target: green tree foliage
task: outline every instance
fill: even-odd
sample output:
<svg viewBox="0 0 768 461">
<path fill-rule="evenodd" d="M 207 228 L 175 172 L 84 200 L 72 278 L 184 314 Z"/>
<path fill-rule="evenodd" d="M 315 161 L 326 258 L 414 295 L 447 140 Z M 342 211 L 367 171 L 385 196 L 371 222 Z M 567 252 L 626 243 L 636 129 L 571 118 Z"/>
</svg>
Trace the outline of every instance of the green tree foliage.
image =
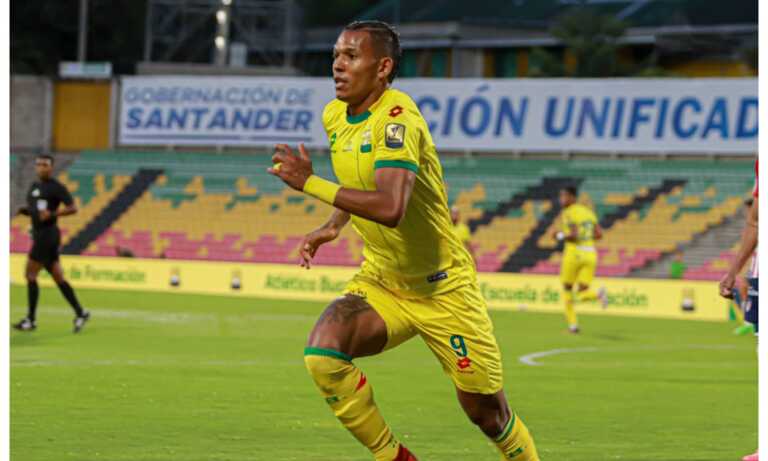
<svg viewBox="0 0 768 461">
<path fill-rule="evenodd" d="M 550 30 L 551 34 L 563 43 L 566 51 L 575 58 L 575 67 L 567 68 L 562 54 L 539 48 L 533 50 L 531 56 L 531 76 L 553 77 L 612 77 L 629 75 L 632 69 L 618 60 L 619 41 L 628 26 L 611 15 L 600 14 L 590 8 L 579 7 L 571 10 L 559 18 Z"/>
</svg>

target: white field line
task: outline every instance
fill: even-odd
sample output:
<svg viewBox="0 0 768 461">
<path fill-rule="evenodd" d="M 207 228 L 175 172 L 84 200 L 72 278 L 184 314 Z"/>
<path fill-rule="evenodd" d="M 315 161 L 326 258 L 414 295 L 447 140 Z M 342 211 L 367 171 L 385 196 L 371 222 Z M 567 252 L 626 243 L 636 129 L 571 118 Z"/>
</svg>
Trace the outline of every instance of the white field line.
<svg viewBox="0 0 768 461">
<path fill-rule="evenodd" d="M 519 362 L 531 366 L 543 366 L 536 360 L 549 356 L 573 353 L 595 352 L 602 351 L 610 352 L 621 351 L 668 350 L 709 349 L 712 350 L 719 350 L 736 349 L 736 345 L 699 345 L 694 344 L 690 345 L 664 346 L 644 346 L 620 348 L 578 347 L 580 348 L 559 348 L 526 354 L 519 357 Z"/>
<path fill-rule="evenodd" d="M 287 314 L 251 313 L 240 315 L 233 315 L 229 314 L 221 315 L 210 313 L 186 313 L 138 310 L 117 310 L 109 308 L 88 307 L 92 314 L 92 320 L 98 321 L 99 318 L 137 320 L 153 323 L 176 324 L 184 324 L 200 322 L 213 322 L 221 320 L 258 321 L 313 320 L 317 318 L 320 313 L 316 315 L 304 314 Z M 38 322 L 44 322 L 45 316 L 63 316 L 70 317 L 74 315 L 70 308 L 66 307 L 40 306 L 38 310 Z"/>
<path fill-rule="evenodd" d="M 11 367 L 108 367 L 117 366 L 124 367 L 128 366 L 149 367 L 153 366 L 166 367 L 179 367 L 202 366 L 229 368 L 237 368 L 246 367 L 261 366 L 274 363 L 263 360 L 246 360 L 238 361 L 216 360 L 191 361 L 175 360 L 143 360 L 130 359 L 126 360 L 11 360 Z"/>
</svg>

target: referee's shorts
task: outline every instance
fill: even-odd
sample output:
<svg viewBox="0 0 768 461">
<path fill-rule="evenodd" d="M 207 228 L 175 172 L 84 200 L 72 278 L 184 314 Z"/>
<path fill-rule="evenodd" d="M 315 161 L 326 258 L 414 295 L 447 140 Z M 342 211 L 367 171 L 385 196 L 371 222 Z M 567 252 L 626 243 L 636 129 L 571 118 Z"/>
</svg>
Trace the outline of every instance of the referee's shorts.
<svg viewBox="0 0 768 461">
<path fill-rule="evenodd" d="M 56 227 L 45 229 L 32 231 L 33 244 L 31 249 L 28 254 L 29 258 L 34 261 L 39 263 L 48 269 L 56 262 L 59 261 L 59 249 L 61 241 L 60 230 Z"/>
</svg>

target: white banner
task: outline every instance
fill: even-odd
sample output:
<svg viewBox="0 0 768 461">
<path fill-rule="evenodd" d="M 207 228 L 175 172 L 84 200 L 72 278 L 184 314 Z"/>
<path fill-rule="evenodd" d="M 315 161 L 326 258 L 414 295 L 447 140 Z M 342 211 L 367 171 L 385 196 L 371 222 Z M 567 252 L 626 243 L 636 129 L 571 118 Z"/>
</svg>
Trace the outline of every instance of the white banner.
<svg viewBox="0 0 768 461">
<path fill-rule="evenodd" d="M 230 145 L 255 146 L 282 143 L 295 144 L 300 142 L 317 147 L 327 146 L 327 139 L 322 124 L 322 112 L 324 105 L 334 97 L 332 80 L 328 79 L 306 78 L 206 77 L 158 77 L 123 77 L 122 82 L 119 133 L 119 144 L 132 145 Z"/>
<path fill-rule="evenodd" d="M 696 153 L 754 153 L 757 149 L 757 79 L 400 79 L 394 86 L 407 92 L 418 104 L 439 149 L 487 151 L 584 151 Z M 325 78 L 187 77 L 125 77 L 121 91 L 120 144 L 266 145 L 303 142 L 309 146 L 327 147 L 327 140 L 322 125 L 322 107 L 334 97 L 332 80 Z"/>
</svg>

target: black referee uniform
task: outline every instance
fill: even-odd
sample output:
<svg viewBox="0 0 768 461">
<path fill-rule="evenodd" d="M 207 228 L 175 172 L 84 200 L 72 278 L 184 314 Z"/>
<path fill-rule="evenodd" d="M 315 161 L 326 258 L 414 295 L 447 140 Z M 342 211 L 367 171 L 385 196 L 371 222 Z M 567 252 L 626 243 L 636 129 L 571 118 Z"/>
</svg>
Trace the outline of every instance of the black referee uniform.
<svg viewBox="0 0 768 461">
<path fill-rule="evenodd" d="M 72 205 L 73 199 L 66 187 L 53 178 L 33 183 L 27 195 L 27 209 L 30 214 L 32 223 L 32 235 L 33 245 L 29 253 L 29 258 L 50 270 L 53 263 L 59 260 L 59 249 L 61 241 L 61 236 L 54 213 L 62 203 L 67 206 Z M 48 219 L 41 222 L 39 214 L 43 210 L 47 210 L 53 215 Z"/>
<path fill-rule="evenodd" d="M 69 208 L 74 203 L 71 195 L 64 185 L 52 178 L 39 179 L 30 188 L 26 197 L 27 207 L 21 211 L 30 216 L 32 225 L 31 233 L 33 244 L 28 256 L 30 260 L 42 266 L 56 278 L 54 274 L 55 267 L 59 261 L 59 250 L 61 242 L 61 234 L 57 224 L 57 211 L 62 203 Z M 39 295 L 39 289 L 36 278 L 36 273 L 27 275 L 28 297 L 28 316 L 13 326 L 18 330 L 29 331 L 36 329 L 36 312 Z M 61 277 L 56 282 L 59 289 L 64 297 L 72 307 L 76 315 L 74 322 L 74 332 L 79 332 L 90 317 L 90 313 L 82 308 L 70 284 Z M 49 213 L 49 217 L 43 221 L 40 215 L 45 210 Z"/>
</svg>

